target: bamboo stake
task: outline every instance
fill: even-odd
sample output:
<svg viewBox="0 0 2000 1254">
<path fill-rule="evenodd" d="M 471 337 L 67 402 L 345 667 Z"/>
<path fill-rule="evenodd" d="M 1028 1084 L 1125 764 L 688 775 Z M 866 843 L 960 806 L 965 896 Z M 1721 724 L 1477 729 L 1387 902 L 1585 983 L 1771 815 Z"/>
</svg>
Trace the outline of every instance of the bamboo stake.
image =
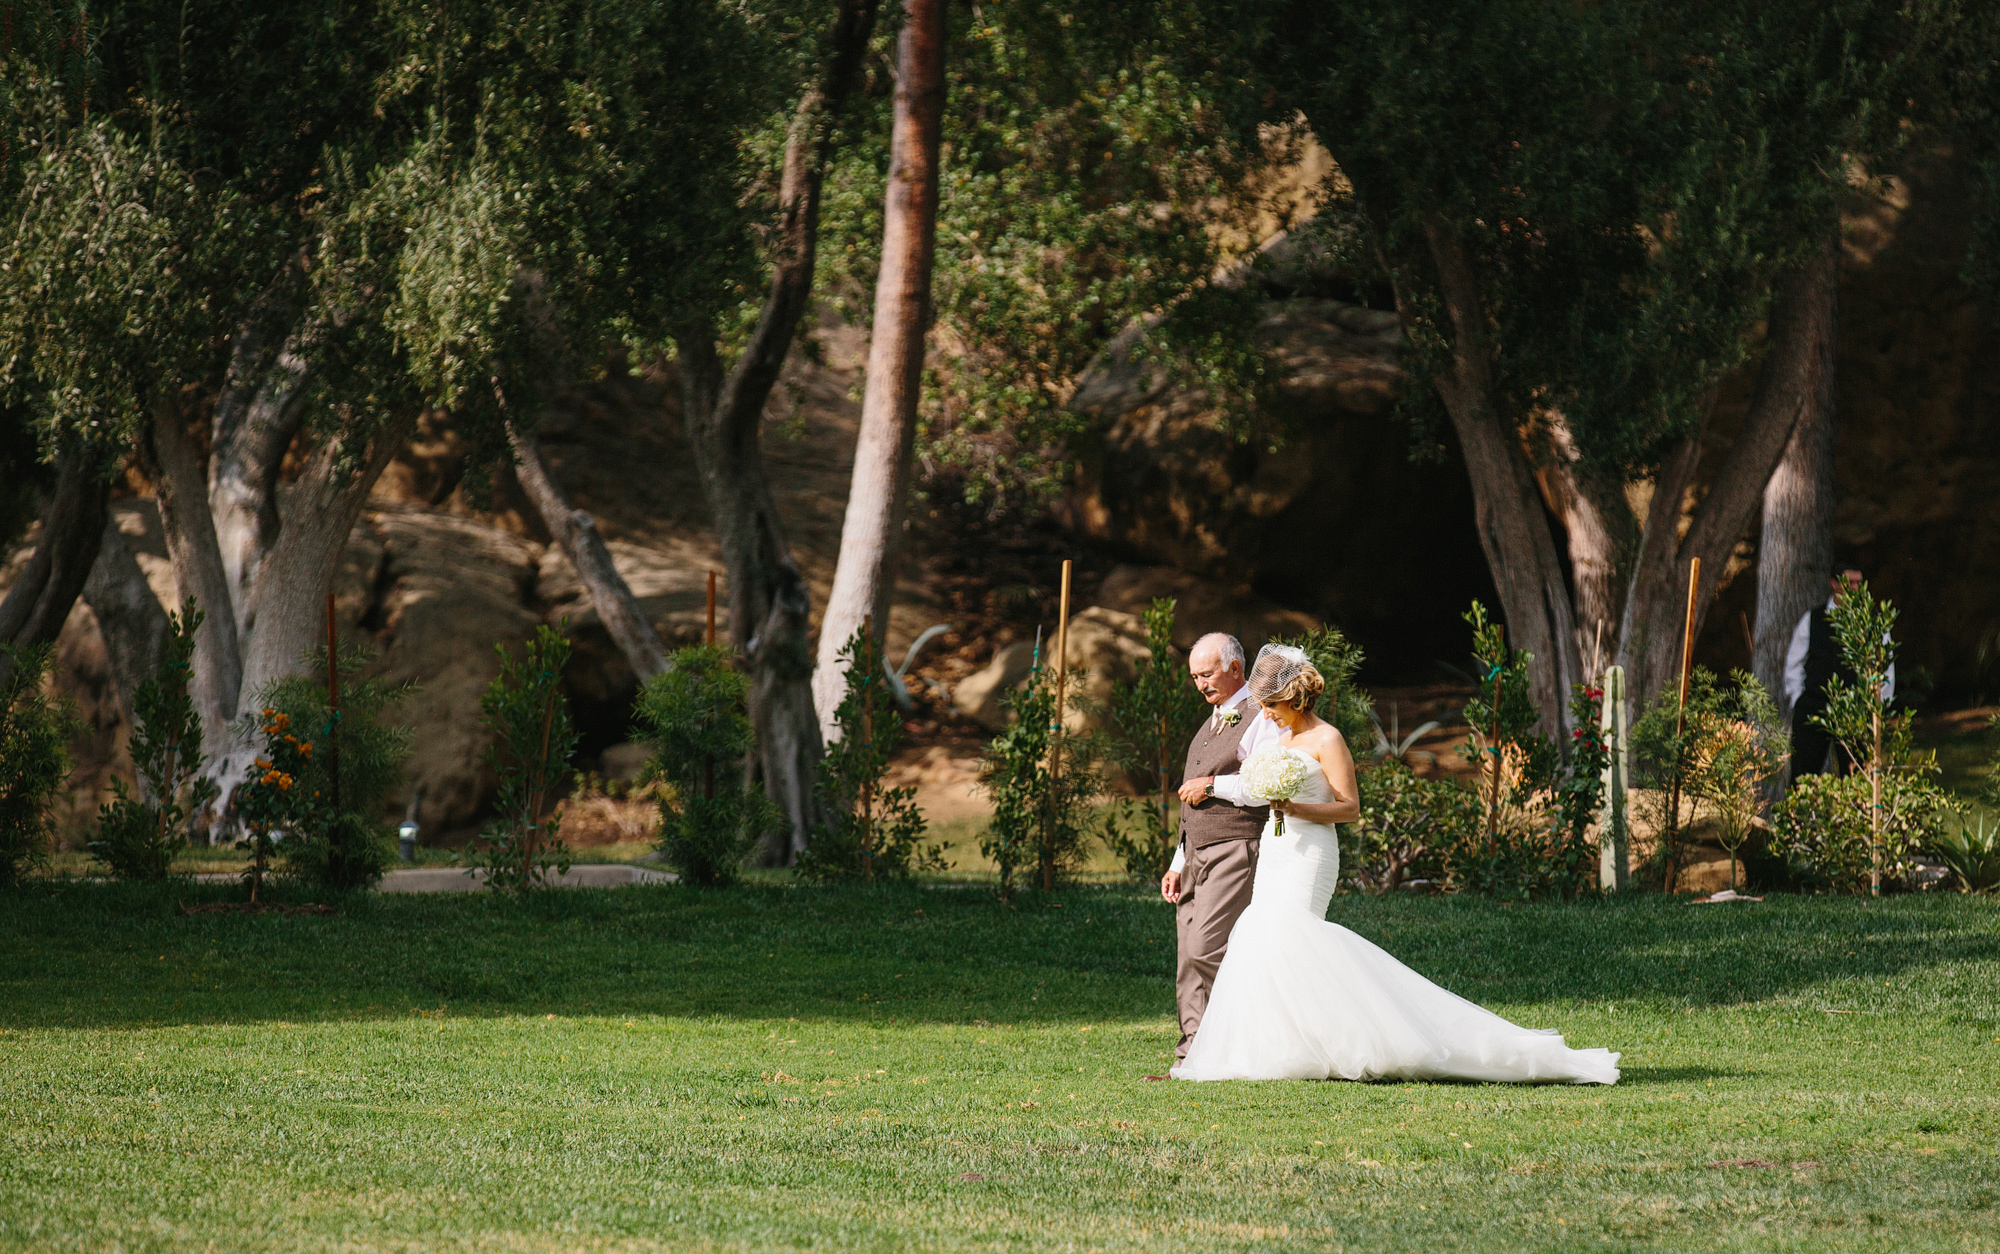
<svg viewBox="0 0 2000 1254">
<path fill-rule="evenodd" d="M 339 815 L 339 724 L 341 718 L 339 696 L 336 619 L 334 593 L 329 589 L 325 599 L 327 643 L 327 678 L 330 719 L 328 743 L 328 771 L 330 800 L 333 814 Z"/>
<path fill-rule="evenodd" d="M 1686 606 L 1676 725 L 1676 745 L 1685 731 L 1685 707 L 1689 692 L 1696 611 L 1696 602 L 1701 564 L 1699 556 L 1691 559 Z M 1674 778 L 1671 789 L 1667 821 L 1665 875 L 1664 891 L 1673 893 L 1677 876 L 1679 809 L 1682 787 L 1683 755 L 1677 752 Z"/>
<path fill-rule="evenodd" d="M 852 663 L 868 668 L 863 681 L 861 719 L 864 751 L 872 751 L 872 713 L 875 673 L 880 667 L 874 665 L 872 614 L 864 616 L 860 646 Z M 872 841 L 872 788 L 864 782 L 858 799 L 860 812 L 860 834 L 859 849 L 863 864 L 864 880 L 873 881 Z"/>
<path fill-rule="evenodd" d="M 707 573 L 705 644 L 713 648 L 716 641 L 717 573 L 712 567 Z M 704 757 L 704 797 L 711 800 L 715 797 L 715 766 L 712 754 Z"/>
<path fill-rule="evenodd" d="M 1504 758 L 1499 741 L 1499 718 L 1502 695 L 1502 677 L 1494 674 L 1493 707 L 1494 713 L 1488 740 L 1488 748 L 1493 772 L 1488 811 L 1488 843 L 1489 853 L 1497 851 L 1497 814 L 1502 765 Z M 1501 662 L 1503 666 L 1507 658 L 1505 642 L 1505 628 L 1503 624 L 1498 629 L 1503 652 Z"/>
<path fill-rule="evenodd" d="M 1870 765 L 1871 785 L 1871 864 L 1870 887 L 1871 897 L 1880 897 L 1882 850 L 1881 840 L 1883 739 L 1881 711 L 1880 687 L 1878 683 L 1874 710 L 1871 715 L 1873 745 Z"/>
<path fill-rule="evenodd" d="M 1061 770 L 1061 742 L 1066 691 L 1067 620 L 1069 616 L 1073 562 L 1066 558 L 1062 564 L 1056 649 L 1056 689 L 1050 729 L 1050 787 L 1045 809 L 1041 862 L 1043 890 L 1052 890 L 1055 870 L 1053 846 L 1056 796 Z"/>
</svg>

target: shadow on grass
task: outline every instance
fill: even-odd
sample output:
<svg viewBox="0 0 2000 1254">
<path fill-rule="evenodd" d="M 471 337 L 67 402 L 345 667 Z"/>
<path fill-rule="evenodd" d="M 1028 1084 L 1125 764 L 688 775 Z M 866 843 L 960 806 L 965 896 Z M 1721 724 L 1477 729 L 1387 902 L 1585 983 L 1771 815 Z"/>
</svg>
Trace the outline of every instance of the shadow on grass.
<svg viewBox="0 0 2000 1254">
<path fill-rule="evenodd" d="M 1172 1013 L 1173 926 L 1170 911 L 1147 887 L 1089 885 L 1001 904 L 984 885 L 926 884 L 819 887 L 765 882 L 710 892 L 679 887 L 541 893 L 521 900 L 486 894 L 341 898 L 336 917 L 181 915 L 178 903 L 232 898 L 230 886 L 44 883 L 0 894 L 0 1027 L 97 1027 L 405 1017 L 444 1005 L 456 1016 L 527 1014 L 827 1019 L 873 1024 L 1161 1020 Z M 2000 973 L 2000 912 L 1991 903 L 1951 897 L 1770 899 L 1760 906 L 1696 907 L 1655 896 L 1505 908 L 1477 898 L 1341 898 L 1329 914 L 1445 986 L 1496 1008 L 1592 1003 L 1664 1008 L 1748 1005 L 1820 990 L 1830 997 L 1899 982 L 1948 1016 L 1976 1015 Z"/>
</svg>

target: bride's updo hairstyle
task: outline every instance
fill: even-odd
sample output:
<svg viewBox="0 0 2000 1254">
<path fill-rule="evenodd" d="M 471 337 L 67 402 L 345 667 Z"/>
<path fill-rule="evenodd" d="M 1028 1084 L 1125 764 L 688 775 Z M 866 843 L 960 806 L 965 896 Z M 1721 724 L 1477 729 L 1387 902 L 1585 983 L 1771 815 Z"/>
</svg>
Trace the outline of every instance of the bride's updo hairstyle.
<svg viewBox="0 0 2000 1254">
<path fill-rule="evenodd" d="M 1260 650 L 1247 681 L 1250 696 L 1260 704 L 1283 704 L 1302 710 L 1311 710 L 1326 687 L 1325 680 L 1303 651 L 1293 646 L 1267 645 Z"/>
</svg>

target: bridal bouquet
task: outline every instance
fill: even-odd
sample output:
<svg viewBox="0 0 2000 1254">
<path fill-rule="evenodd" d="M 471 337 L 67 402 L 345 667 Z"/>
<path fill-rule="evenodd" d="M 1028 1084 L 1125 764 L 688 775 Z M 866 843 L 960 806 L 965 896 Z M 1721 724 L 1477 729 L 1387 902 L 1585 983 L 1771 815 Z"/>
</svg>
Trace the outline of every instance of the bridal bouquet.
<svg viewBox="0 0 2000 1254">
<path fill-rule="evenodd" d="M 1252 796 L 1264 801 L 1289 800 L 1303 791 L 1310 778 L 1311 763 L 1302 753 L 1270 743 L 1258 749 L 1243 762 L 1240 774 L 1247 792 Z M 1284 833 L 1284 814 L 1276 815 L 1276 835 L 1281 838 Z"/>
</svg>

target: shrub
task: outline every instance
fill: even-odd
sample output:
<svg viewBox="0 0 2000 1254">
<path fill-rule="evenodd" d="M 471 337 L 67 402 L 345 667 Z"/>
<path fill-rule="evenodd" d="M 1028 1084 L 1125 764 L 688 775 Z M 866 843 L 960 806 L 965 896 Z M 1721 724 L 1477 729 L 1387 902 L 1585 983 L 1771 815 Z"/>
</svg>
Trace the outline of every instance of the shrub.
<svg viewBox="0 0 2000 1254">
<path fill-rule="evenodd" d="M 410 731 L 384 722 L 386 708 L 414 693 L 415 687 L 351 678 L 363 673 L 371 659 L 369 651 L 352 647 L 338 650 L 338 706 L 330 699 L 327 677 L 326 651 L 318 648 L 302 659 L 302 673 L 275 679 L 256 695 L 256 712 L 248 720 L 262 744 L 256 772 L 237 792 L 237 808 L 251 832 L 244 844 L 253 854 L 252 876 L 260 878 L 277 850 L 273 841 L 282 832 L 284 872 L 315 888 L 344 892 L 374 885 L 396 858 L 394 830 L 381 819 L 382 809 L 410 754 Z"/>
<path fill-rule="evenodd" d="M 129 747 L 143 787 L 141 796 L 134 797 L 123 779 L 113 781 L 114 799 L 100 809 L 97 837 L 88 842 L 87 849 L 116 879 L 166 880 L 175 857 L 186 847 L 187 822 L 218 795 L 215 783 L 203 775 L 202 728 L 190 691 L 195 634 L 204 615 L 189 598 L 180 614 L 169 613 L 165 657 L 160 672 L 141 683 L 133 698 L 134 722 Z"/>
<path fill-rule="evenodd" d="M 1794 781 L 1784 800 L 1772 812 L 1772 851 L 1785 860 L 1801 887 L 1840 892 L 1859 892 L 1869 887 L 1876 870 L 1872 819 L 1875 815 L 1872 782 L 1868 775 L 1857 773 L 1846 776 L 1808 775 Z M 1901 882 L 1912 872 L 1915 852 L 1938 844 L 1949 802 L 1934 780 L 1935 764 L 1925 768 L 1883 774 L 1879 872 L 1883 880 Z"/>
<path fill-rule="evenodd" d="M 1566 757 L 1553 740 L 1534 730 L 1541 716 L 1530 695 L 1529 672 L 1533 655 L 1507 647 L 1501 627 L 1487 619 L 1484 606 L 1475 600 L 1464 618 L 1474 628 L 1473 655 L 1480 680 L 1464 715 L 1473 732 L 1460 754 L 1479 763 L 1475 795 L 1479 816 L 1479 832 L 1444 851 L 1447 874 L 1454 888 L 1491 894 L 1509 900 L 1551 895 L 1569 899 L 1596 887 L 1599 850 L 1589 831 L 1598 812 L 1608 751 L 1599 732 L 1602 690 L 1577 684 L 1571 694 L 1572 736 Z"/>
<path fill-rule="evenodd" d="M 72 766 L 67 746 L 80 724 L 67 704 L 44 693 L 44 680 L 52 663 L 53 649 L 45 644 L 19 650 L 0 644 L 0 742 L 0 886 L 14 885 L 44 864 L 51 836 L 48 806 L 67 781 Z"/>
<path fill-rule="evenodd" d="M 1102 838 L 1131 874 L 1142 880 L 1158 881 L 1170 866 L 1179 838 L 1179 805 L 1177 796 L 1186 745 L 1209 712 L 1207 704 L 1192 684 L 1171 643 L 1177 602 L 1166 597 L 1153 601 L 1144 615 L 1148 636 L 1148 657 L 1139 664 L 1134 680 L 1116 682 L 1106 715 L 1105 751 L 1111 762 L 1142 784 L 1143 797 L 1123 799 L 1105 820 Z"/>
<path fill-rule="evenodd" d="M 1378 894 L 1392 890 L 1413 878 L 1443 879 L 1445 855 L 1476 842 L 1480 833 L 1480 808 L 1474 793 L 1450 780 L 1421 778 L 1400 758 L 1389 757 L 1358 773 L 1361 808 L 1360 821 L 1345 826 L 1352 852 L 1342 854 L 1347 880 L 1360 890 Z"/>
<path fill-rule="evenodd" d="M 895 749 L 905 737 L 880 651 L 866 623 L 848 642 L 839 655 L 847 664 L 845 693 L 835 715 L 840 734 L 827 747 L 815 771 L 815 790 L 828 822 L 816 827 L 797 864 L 800 873 L 816 880 L 905 878 L 918 869 L 945 870 L 942 846 L 922 843 L 927 824 L 914 802 L 915 788 L 883 789 L 881 782 Z"/>
<path fill-rule="evenodd" d="M 1898 775 L 1935 776 L 1934 759 L 1927 767 L 1913 758 L 1909 713 L 1892 713 L 1881 692 L 1898 650 L 1892 636 L 1898 613 L 1891 603 L 1874 598 L 1865 582 L 1839 596 L 1829 614 L 1829 622 L 1852 682 L 1838 676 L 1827 682 L 1825 707 L 1813 720 L 1830 732 L 1863 770 L 1878 798 L 1871 798 L 1873 864 L 1870 873 L 1870 892 L 1879 891 L 1880 880 L 1890 869 L 1882 863 L 1889 853 L 1886 827 L 1894 810 L 1888 794 L 1913 798 L 1922 792 L 1922 785 L 1891 786 L 1891 779 Z M 1916 804 L 1912 813 L 1923 813 L 1927 804 Z"/>
<path fill-rule="evenodd" d="M 747 777 L 744 764 L 754 747 L 754 731 L 747 713 L 748 680 L 729 665 L 730 656 L 722 646 L 696 646 L 674 652 L 669 668 L 645 682 L 634 711 L 642 729 L 641 738 L 655 749 L 644 778 L 664 783 L 659 798 L 662 819 L 658 847 L 664 861 L 677 870 L 685 882 L 700 886 L 725 885 L 739 878 L 743 859 L 767 836 L 782 829 L 782 815 L 757 783 Z"/>
<path fill-rule="evenodd" d="M 1635 783 L 1652 790 L 1644 804 L 1661 837 L 1653 857 L 1664 867 L 1678 863 L 1680 837 L 1699 805 L 1706 804 L 1718 820 L 1717 840 L 1731 857 L 1731 885 L 1736 886 L 1738 855 L 1753 832 L 1764 803 L 1764 784 L 1781 770 L 1789 753 L 1789 739 L 1774 701 L 1753 674 L 1738 669 L 1724 681 L 1702 666 L 1692 672 L 1684 708 L 1677 688 L 1661 691 L 1631 731 Z"/>
<path fill-rule="evenodd" d="M 1083 861 L 1087 839 L 1085 813 L 1103 789 L 1097 738 L 1056 727 L 1053 676 L 1038 667 L 1024 687 L 1007 700 L 1017 718 L 988 744 L 980 782 L 994 803 L 994 819 L 981 839 L 981 852 L 998 865 L 1002 899 L 1012 897 L 1017 869 L 1032 864 L 1039 885 L 1047 890 Z M 1082 672 L 1074 672 L 1070 682 L 1079 681 Z"/>
<path fill-rule="evenodd" d="M 569 658 L 570 644 L 560 630 L 541 625 L 516 659 L 505 647 L 496 645 L 501 672 L 488 684 L 481 697 L 482 723 L 494 738 L 485 755 L 499 777 L 496 818 L 481 835 L 482 845 L 468 847 L 464 861 L 487 870 L 489 888 L 527 891 L 545 882 L 550 872 L 567 873 L 571 853 L 559 837 L 561 816 L 553 811 L 554 785 L 569 776 L 576 736 L 561 688 L 561 673 Z"/>
<path fill-rule="evenodd" d="M 1949 869 L 1961 892 L 1984 893 L 2000 887 L 2000 823 L 1990 822 L 1986 816 L 1974 817 L 1959 809 L 1951 821 L 1941 824 L 1933 839 L 1931 849 Z"/>
</svg>

